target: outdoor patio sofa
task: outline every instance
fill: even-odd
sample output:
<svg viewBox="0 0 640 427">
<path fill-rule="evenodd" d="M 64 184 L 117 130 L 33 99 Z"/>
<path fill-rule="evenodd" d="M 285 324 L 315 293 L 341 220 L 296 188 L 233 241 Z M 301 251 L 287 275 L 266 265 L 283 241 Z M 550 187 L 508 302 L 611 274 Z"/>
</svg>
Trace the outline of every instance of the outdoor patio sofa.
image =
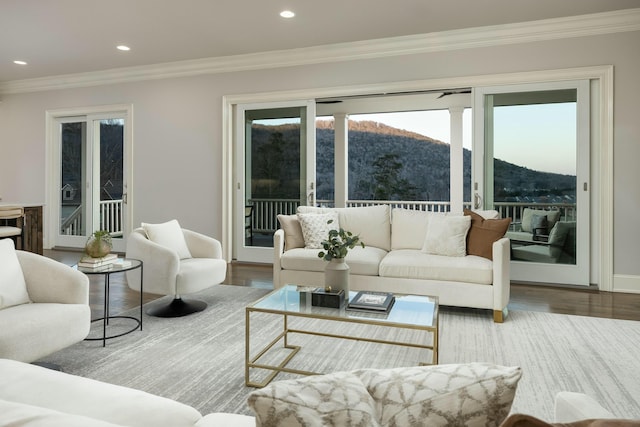
<svg viewBox="0 0 640 427">
<path fill-rule="evenodd" d="M 437 247 L 443 242 L 461 238 L 453 235 L 462 215 L 455 215 L 397 208 L 391 210 L 388 204 L 364 207 L 330 208 L 299 207 L 296 215 L 282 215 L 278 217 L 281 228 L 274 233 L 273 283 L 275 287 L 291 284 L 324 287 L 324 270 L 327 262 L 317 256 L 320 249 L 308 247 L 299 221 L 308 222 L 308 215 L 337 215 L 337 226 L 360 236 L 365 248 L 357 246 L 348 253 L 346 261 L 350 268 L 350 291 L 363 290 L 437 296 L 441 305 L 486 309 L 493 310 L 494 322 L 502 322 L 506 315 L 510 292 L 510 262 L 509 239 L 503 237 L 511 219 L 498 219 L 496 211 L 465 212 L 475 220 L 463 237 L 463 247 L 454 248 L 457 256 L 450 256 L 447 248 Z M 500 228 L 500 232 L 487 228 Z M 486 235 L 494 236 L 487 240 Z"/>
</svg>

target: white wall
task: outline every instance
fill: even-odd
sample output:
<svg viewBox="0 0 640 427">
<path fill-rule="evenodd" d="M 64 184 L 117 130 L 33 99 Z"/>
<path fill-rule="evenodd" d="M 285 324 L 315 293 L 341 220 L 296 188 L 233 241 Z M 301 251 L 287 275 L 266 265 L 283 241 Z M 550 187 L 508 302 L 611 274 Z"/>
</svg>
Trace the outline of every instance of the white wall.
<svg viewBox="0 0 640 427">
<path fill-rule="evenodd" d="M 640 169 L 637 165 L 640 154 L 640 120 L 638 103 L 640 99 L 640 31 L 513 45 L 284 68 L 219 74 L 34 93 L 4 95 L 0 101 L 0 196 L 6 201 L 44 202 L 46 187 L 45 164 L 45 110 L 113 104 L 132 104 L 134 111 L 133 127 L 134 147 L 134 224 L 178 218 L 183 226 L 219 237 L 222 233 L 221 212 L 222 95 L 431 79 L 476 75 L 569 68 L 610 64 L 615 67 L 614 134 L 614 273 L 634 283 L 640 276 L 640 265 L 635 248 L 640 240 L 640 229 L 634 220 L 640 208 Z"/>
</svg>

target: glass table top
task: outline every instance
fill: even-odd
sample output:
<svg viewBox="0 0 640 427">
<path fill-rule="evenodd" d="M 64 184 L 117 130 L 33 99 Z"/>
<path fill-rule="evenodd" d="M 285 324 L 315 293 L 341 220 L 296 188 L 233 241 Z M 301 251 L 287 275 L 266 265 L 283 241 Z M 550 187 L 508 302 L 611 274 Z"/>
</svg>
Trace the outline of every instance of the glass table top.
<svg viewBox="0 0 640 427">
<path fill-rule="evenodd" d="M 388 313 L 353 311 L 345 309 L 346 303 L 340 309 L 312 306 L 311 293 L 302 286 L 300 291 L 296 285 L 286 285 L 273 291 L 246 308 L 250 310 L 271 312 L 319 318 L 348 320 L 407 325 L 413 325 L 421 327 L 433 327 L 437 325 L 438 311 L 438 297 L 410 295 L 395 295 L 395 303 Z M 349 300 L 355 297 L 358 292 L 350 291 Z"/>
</svg>

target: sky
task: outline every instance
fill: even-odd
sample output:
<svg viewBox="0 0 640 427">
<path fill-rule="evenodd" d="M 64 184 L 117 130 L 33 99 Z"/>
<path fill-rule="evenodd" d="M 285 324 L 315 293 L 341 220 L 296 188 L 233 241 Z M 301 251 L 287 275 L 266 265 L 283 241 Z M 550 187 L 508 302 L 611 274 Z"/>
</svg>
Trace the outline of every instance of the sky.
<svg viewBox="0 0 640 427">
<path fill-rule="evenodd" d="M 494 157 L 533 170 L 574 175 L 576 174 L 576 123 L 575 102 L 554 104 L 496 107 L 494 111 Z M 449 114 L 447 110 L 350 115 L 349 120 L 372 120 L 397 128 L 415 132 L 450 144 Z M 463 147 L 471 150 L 472 142 L 472 109 L 465 109 L 463 116 Z"/>
<path fill-rule="evenodd" d="M 494 112 L 494 157 L 516 165 L 539 171 L 572 175 L 576 175 L 576 103 L 571 103 L 547 104 L 495 107 Z M 427 111 L 368 114 L 350 114 L 349 120 L 359 121 L 364 120 L 374 121 L 450 143 L 449 110 L 431 110 Z M 463 114 L 463 147 L 472 150 L 472 111 L 468 107 Z M 286 120 L 277 120 L 278 124 L 293 121 Z M 271 119 L 270 124 L 276 124 Z"/>
</svg>

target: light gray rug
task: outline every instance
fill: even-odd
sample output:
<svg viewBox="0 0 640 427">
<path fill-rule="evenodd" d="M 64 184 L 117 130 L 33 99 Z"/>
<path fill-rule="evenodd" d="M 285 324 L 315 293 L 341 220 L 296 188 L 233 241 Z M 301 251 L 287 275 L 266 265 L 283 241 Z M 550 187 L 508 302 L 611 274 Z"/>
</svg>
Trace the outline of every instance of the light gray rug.
<svg viewBox="0 0 640 427">
<path fill-rule="evenodd" d="M 554 394 L 563 390 L 583 392 L 592 396 L 618 416 L 640 419 L 640 322 L 594 318 L 545 313 L 512 311 L 504 324 L 494 324 L 489 311 L 452 309 L 442 309 L 440 320 L 440 363 L 488 362 L 523 368 L 523 377 L 519 384 L 512 411 L 526 413 L 552 421 Z M 269 291 L 265 289 L 221 285 L 200 293 L 197 297 L 210 303 L 206 311 L 182 318 L 162 319 L 145 316 L 143 330 L 107 342 L 106 349 L 98 342 L 82 342 L 48 357 L 42 361 L 60 364 L 66 372 L 138 389 L 177 400 L 194 407 L 204 414 L 214 412 L 251 413 L 246 404 L 246 395 L 254 389 L 244 387 L 244 360 L 245 306 Z M 292 367 L 323 372 L 370 367 L 392 367 L 413 365 L 429 358 L 426 352 L 396 350 L 387 346 L 296 335 L 295 342 L 303 345 L 303 349 L 291 362 Z M 252 347 L 258 346 L 281 327 L 281 323 L 265 315 L 252 318 L 252 331 L 256 331 Z M 402 332 L 407 338 L 418 332 Z M 251 379 L 259 379 L 260 372 L 255 372 Z M 390 336 L 391 332 L 382 331 L 381 337 Z M 275 351 L 271 357 L 280 357 Z"/>
</svg>

